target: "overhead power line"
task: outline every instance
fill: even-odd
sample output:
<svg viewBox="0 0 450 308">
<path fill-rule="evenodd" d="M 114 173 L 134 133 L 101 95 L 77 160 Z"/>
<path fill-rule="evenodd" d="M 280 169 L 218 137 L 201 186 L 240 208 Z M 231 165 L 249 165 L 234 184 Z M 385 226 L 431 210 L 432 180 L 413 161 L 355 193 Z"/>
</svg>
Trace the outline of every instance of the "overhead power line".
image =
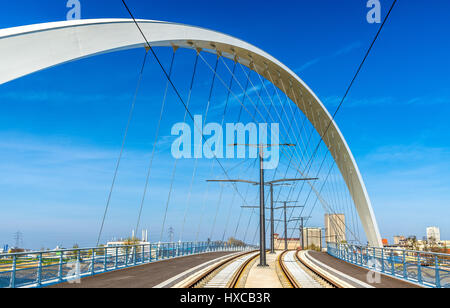
<svg viewBox="0 0 450 308">
<path fill-rule="evenodd" d="M 379 29 L 371 43 L 371 44 L 365 55 L 356 72 L 347 89 L 331 119 L 324 132 L 321 136 L 320 140 L 311 158 L 306 167 L 308 167 L 309 163 L 313 160 L 316 153 L 328 131 L 335 119 L 347 97 L 357 78 L 373 48 L 373 47 L 386 23 L 389 18 L 392 11 L 395 6 L 397 0 L 394 0 L 388 12 Z"/>
<path fill-rule="evenodd" d="M 337 115 L 346 99 L 348 95 L 364 65 L 374 46 L 374 45 L 378 38 L 381 32 L 389 18 L 394 7 L 395 7 L 397 0 L 394 0 L 388 12 L 376 34 L 369 47 L 355 74 L 348 87 L 343 97 L 327 127 L 325 131 L 321 136 L 318 144 L 311 156 L 305 168 L 304 173 L 309 171 L 312 166 L 312 162 L 314 159 L 323 140 Z M 325 156 L 322 162 L 322 164 L 319 170 L 320 171 L 324 162 L 326 158 Z M 305 209 L 301 210 L 301 215 L 302 215 Z M 311 186 L 310 194 L 313 189 Z M 327 177 L 324 184 L 325 186 L 326 180 L 329 178 Z M 314 206 L 319 198 L 318 196 L 316 202 Z"/>
</svg>

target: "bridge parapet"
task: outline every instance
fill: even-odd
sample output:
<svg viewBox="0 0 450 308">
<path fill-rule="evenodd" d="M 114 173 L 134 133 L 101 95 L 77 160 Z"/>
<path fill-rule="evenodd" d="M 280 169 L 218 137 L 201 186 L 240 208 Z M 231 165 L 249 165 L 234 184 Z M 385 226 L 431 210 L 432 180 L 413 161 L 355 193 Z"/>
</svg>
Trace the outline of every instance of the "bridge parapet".
<svg viewBox="0 0 450 308">
<path fill-rule="evenodd" d="M 109 246 L 93 248 L 87 248 L 33 252 L 14 253 L 8 254 L 0 254 L 0 288 L 39 287 L 66 282 L 77 283 L 81 278 L 117 270 L 142 265 L 163 260 L 205 253 L 225 251 L 242 251 L 252 249 L 247 246 L 236 246 L 223 242 L 178 242 L 176 243 L 158 243 L 150 244 Z"/>
<path fill-rule="evenodd" d="M 327 253 L 334 257 L 347 262 L 373 271 L 428 287 L 435 288 L 450 288 L 450 254 L 389 248 L 384 248 L 368 247 L 338 243 L 327 243 Z"/>
</svg>

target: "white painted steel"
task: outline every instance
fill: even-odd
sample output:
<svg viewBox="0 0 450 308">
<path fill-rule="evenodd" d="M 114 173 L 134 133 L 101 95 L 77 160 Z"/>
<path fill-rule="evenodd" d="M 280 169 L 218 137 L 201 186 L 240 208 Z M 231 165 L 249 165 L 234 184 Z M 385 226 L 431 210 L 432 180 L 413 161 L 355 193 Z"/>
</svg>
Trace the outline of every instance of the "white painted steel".
<svg viewBox="0 0 450 308">
<path fill-rule="evenodd" d="M 324 137 L 324 142 L 330 151 L 346 183 L 354 202 L 370 245 L 376 247 L 382 247 L 381 236 L 366 188 L 355 160 L 342 134 L 330 114 L 316 95 L 294 72 L 269 54 L 246 42 L 222 33 L 188 25 L 157 21 L 139 20 L 138 23 L 152 46 L 176 46 L 186 48 L 200 48 L 207 52 L 219 54 L 227 58 L 234 59 L 257 72 L 269 80 L 273 79 L 274 84 L 290 98 L 304 113 L 320 135 Z M 126 19 L 97 19 L 56 22 L 18 27 L 0 30 L 0 85 L 13 80 L 54 66 L 92 56 L 126 49 L 146 47 L 146 43 L 132 20 Z M 318 196 L 312 182 L 307 182 Z M 331 127 L 325 132 L 331 120 Z"/>
</svg>

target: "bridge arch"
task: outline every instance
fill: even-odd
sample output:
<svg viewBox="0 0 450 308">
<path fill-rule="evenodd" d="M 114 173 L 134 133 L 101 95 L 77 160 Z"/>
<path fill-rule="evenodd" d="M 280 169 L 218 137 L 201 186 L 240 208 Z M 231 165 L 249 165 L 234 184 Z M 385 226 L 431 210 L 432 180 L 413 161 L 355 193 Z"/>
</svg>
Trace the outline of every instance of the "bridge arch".
<svg viewBox="0 0 450 308">
<path fill-rule="evenodd" d="M 381 247 L 382 243 L 377 223 L 365 185 L 355 160 L 342 133 L 323 104 L 310 88 L 291 70 L 269 54 L 246 42 L 225 34 L 202 28 L 182 24 L 147 20 L 139 20 L 138 23 L 152 46 L 176 46 L 184 48 L 201 48 L 204 52 L 218 53 L 224 57 L 235 60 L 257 72 L 268 80 L 273 79 L 275 85 L 289 97 L 302 111 L 317 131 L 322 136 L 344 179 L 354 202 L 370 246 Z M 127 49 L 146 47 L 146 43 L 132 19 L 96 19 L 94 20 L 79 20 L 48 23 L 18 27 L 0 30 L 0 85 L 19 78 L 54 66 L 92 56 Z M 299 97 L 311 104 L 307 108 L 299 101 Z M 331 120 L 332 124 L 324 136 L 324 134 Z"/>
</svg>

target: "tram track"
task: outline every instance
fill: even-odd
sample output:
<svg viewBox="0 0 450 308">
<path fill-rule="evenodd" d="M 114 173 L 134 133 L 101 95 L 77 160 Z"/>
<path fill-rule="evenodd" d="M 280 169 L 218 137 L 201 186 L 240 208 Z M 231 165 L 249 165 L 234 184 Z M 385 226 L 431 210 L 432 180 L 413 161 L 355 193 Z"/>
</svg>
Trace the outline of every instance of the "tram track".
<svg viewBox="0 0 450 308">
<path fill-rule="evenodd" d="M 277 273 L 281 284 L 283 288 L 345 288 L 340 283 L 335 281 L 333 277 L 324 272 L 319 270 L 307 259 L 307 255 L 302 251 L 283 251 L 278 257 L 275 264 Z M 254 262 L 259 256 L 258 251 L 252 251 L 239 254 L 215 264 L 183 286 L 185 288 L 238 288 L 243 287 L 248 273 Z"/>
<path fill-rule="evenodd" d="M 259 256 L 259 252 L 251 251 L 233 257 L 223 261 L 212 267 L 190 282 L 184 287 L 189 288 L 238 288 L 243 277 L 249 269 L 250 265 Z"/>
<path fill-rule="evenodd" d="M 290 251 L 284 251 L 278 256 L 277 261 L 277 272 L 279 275 L 280 281 L 284 289 L 285 288 L 301 288 L 301 287 L 295 279 L 294 277 L 288 269 L 286 265 L 285 259 L 286 255 Z"/>
<path fill-rule="evenodd" d="M 303 258 L 299 256 L 300 252 L 296 251 L 284 251 L 279 257 L 277 261 L 278 271 L 282 285 L 286 288 L 341 288 L 341 286 L 332 279 L 321 273 L 307 263 Z"/>
</svg>

